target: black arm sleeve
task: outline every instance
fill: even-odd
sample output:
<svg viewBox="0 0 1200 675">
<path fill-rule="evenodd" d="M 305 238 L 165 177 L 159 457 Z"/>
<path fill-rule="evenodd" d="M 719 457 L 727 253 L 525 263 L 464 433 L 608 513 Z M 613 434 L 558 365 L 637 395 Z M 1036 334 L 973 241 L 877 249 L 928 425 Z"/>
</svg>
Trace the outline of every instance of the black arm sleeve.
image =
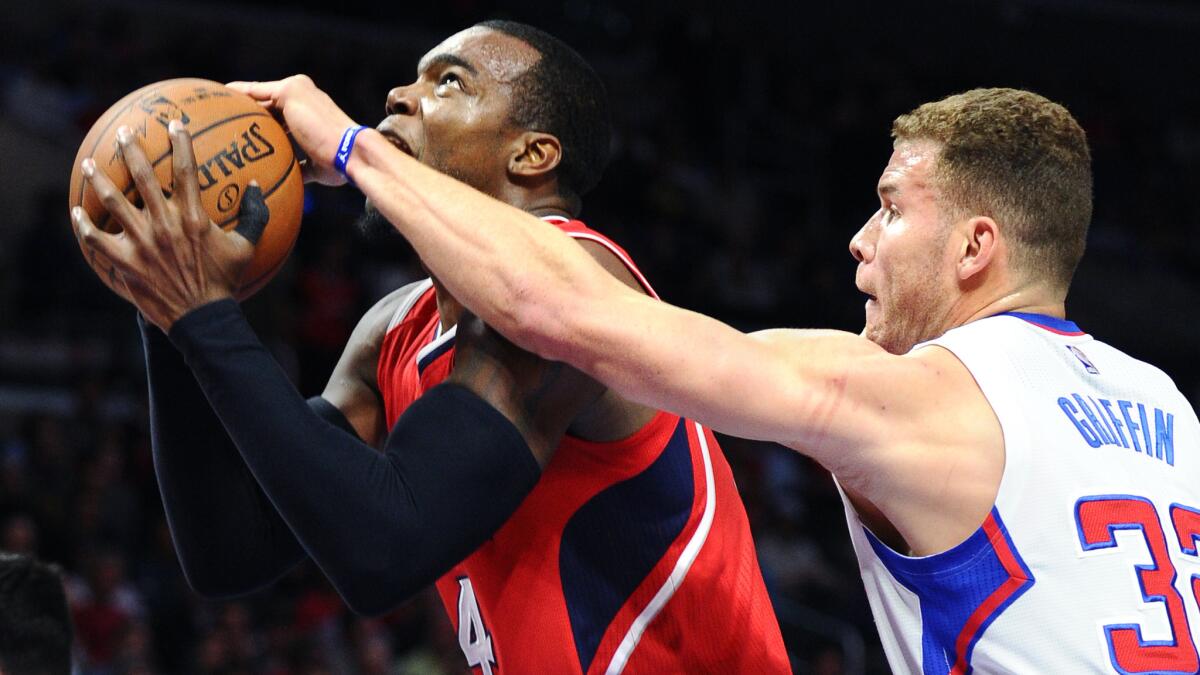
<svg viewBox="0 0 1200 675">
<path fill-rule="evenodd" d="M 154 466 L 173 542 L 189 585 L 205 597 L 225 597 L 250 592 L 273 582 L 305 557 L 303 549 L 266 497 L 217 418 L 180 353 L 159 329 L 146 323 L 139 314 L 149 386 L 149 415 Z"/>
<path fill-rule="evenodd" d="M 179 347 L 206 396 L 261 487 L 301 543 L 354 610 L 368 615 L 386 611 L 429 583 L 488 539 L 510 516 L 537 481 L 541 470 L 520 433 L 505 417 L 465 387 L 443 383 L 417 400 L 393 427 L 382 454 L 313 413 L 257 339 L 233 300 L 207 304 L 175 322 L 168 337 Z"/>
</svg>

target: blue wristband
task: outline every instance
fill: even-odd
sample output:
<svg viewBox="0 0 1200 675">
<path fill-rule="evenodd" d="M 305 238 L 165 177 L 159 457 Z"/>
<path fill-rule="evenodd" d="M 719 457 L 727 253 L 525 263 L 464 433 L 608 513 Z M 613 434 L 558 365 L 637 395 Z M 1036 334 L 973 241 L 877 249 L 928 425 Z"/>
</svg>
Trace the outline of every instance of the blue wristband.
<svg viewBox="0 0 1200 675">
<path fill-rule="evenodd" d="M 357 135 L 362 131 L 370 127 L 362 125 L 348 127 L 344 132 L 342 136 L 336 153 L 333 162 L 333 167 L 353 185 L 353 182 L 347 173 L 346 167 L 353 150 Z"/>
</svg>

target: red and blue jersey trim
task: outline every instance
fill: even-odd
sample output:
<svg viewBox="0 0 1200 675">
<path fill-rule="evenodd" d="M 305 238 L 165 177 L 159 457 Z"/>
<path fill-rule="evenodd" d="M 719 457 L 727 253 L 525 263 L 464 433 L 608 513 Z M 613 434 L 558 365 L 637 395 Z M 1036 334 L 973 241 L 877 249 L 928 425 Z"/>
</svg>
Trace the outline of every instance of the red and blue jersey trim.
<svg viewBox="0 0 1200 675">
<path fill-rule="evenodd" d="M 606 630 L 638 587 L 667 553 L 684 529 L 692 513 L 697 485 L 693 483 L 692 456 L 686 419 L 681 418 L 658 458 L 639 474 L 605 488 L 578 509 L 563 528 L 559 557 L 559 569 L 563 592 L 582 672 L 588 673 Z"/>
<path fill-rule="evenodd" d="M 430 342 L 417 353 L 417 366 L 418 374 L 422 375 L 429 366 L 455 346 L 457 324 L 444 333 L 436 334 Z"/>
<path fill-rule="evenodd" d="M 1012 312 L 1004 312 L 996 316 L 1011 316 L 1022 320 L 1056 334 L 1067 336 L 1082 336 L 1086 334 L 1073 322 L 1065 319 L 1034 313 Z"/>
<path fill-rule="evenodd" d="M 918 558 L 907 557 L 893 551 L 864 528 L 869 542 L 876 554 L 895 579 L 918 597 L 921 608 L 922 634 L 922 671 L 924 675 L 966 675 L 972 672 L 971 659 L 975 645 L 993 621 L 1035 583 L 1035 579 L 1017 551 L 997 510 L 993 508 L 984 522 L 966 541 L 941 554 Z"/>
</svg>

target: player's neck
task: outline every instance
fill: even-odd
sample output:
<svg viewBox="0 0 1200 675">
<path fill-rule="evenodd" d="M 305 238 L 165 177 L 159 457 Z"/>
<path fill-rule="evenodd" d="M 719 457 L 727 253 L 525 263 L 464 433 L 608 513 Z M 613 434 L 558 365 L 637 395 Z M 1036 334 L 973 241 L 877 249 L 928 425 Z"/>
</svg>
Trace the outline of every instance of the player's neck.
<svg viewBox="0 0 1200 675">
<path fill-rule="evenodd" d="M 952 312 L 950 317 L 951 327 L 965 324 L 980 319 L 1008 312 L 1015 312 L 1044 315 L 1059 318 L 1066 318 L 1064 294 L 1040 284 L 1036 284 L 1008 288 L 985 295 L 977 295 L 960 304 L 958 312 Z"/>
<path fill-rule="evenodd" d="M 575 218 L 574 213 L 566 209 L 555 207 L 546 207 L 528 211 L 539 218 L 554 217 L 560 217 L 570 220 Z"/>
<path fill-rule="evenodd" d="M 456 326 L 459 321 L 464 308 L 462 304 L 450 294 L 437 278 L 431 275 L 440 322 L 442 332 L 445 332 Z"/>
<path fill-rule="evenodd" d="M 544 180 L 535 184 L 526 185 L 509 183 L 495 197 L 515 207 L 540 217 L 551 216 L 574 217 L 580 212 L 581 200 L 573 195 L 561 194 L 555 181 Z"/>
</svg>

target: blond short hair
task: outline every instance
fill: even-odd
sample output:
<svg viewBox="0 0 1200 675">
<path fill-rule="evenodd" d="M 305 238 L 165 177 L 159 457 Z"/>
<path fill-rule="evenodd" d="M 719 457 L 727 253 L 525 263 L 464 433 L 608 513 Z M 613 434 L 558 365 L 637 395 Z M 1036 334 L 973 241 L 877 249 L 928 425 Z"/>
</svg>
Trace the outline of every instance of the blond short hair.
<svg viewBox="0 0 1200 675">
<path fill-rule="evenodd" d="M 976 215 L 992 217 L 1012 243 L 1013 265 L 1021 272 L 1042 279 L 1065 291 L 1083 254 L 1092 211 L 1091 155 L 1083 129 L 1064 107 L 1034 93 L 1012 88 L 975 89 L 923 105 L 893 121 L 892 135 L 896 142 L 932 140 L 941 146 L 934 172 L 935 185 L 956 219 Z"/>
</svg>

